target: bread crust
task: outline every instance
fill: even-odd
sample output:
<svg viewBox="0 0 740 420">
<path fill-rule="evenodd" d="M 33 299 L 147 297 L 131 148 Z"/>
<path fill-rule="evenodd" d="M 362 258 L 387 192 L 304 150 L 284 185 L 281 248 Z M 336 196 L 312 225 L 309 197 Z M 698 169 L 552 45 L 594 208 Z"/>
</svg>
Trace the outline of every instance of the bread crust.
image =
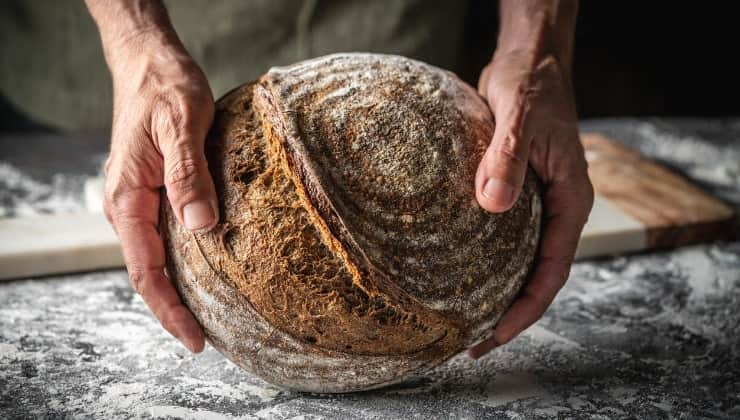
<svg viewBox="0 0 740 420">
<path fill-rule="evenodd" d="M 238 365 L 277 385 L 312 392 L 347 392 L 383 386 L 440 363 L 484 337 L 515 297 L 533 264 L 539 238 L 542 209 L 538 181 L 530 170 L 519 200 L 509 212 L 494 215 L 483 211 L 474 200 L 473 181 L 476 167 L 494 131 L 493 118 L 478 93 L 450 73 L 403 57 L 369 54 L 336 54 L 269 71 L 258 81 L 240 87 L 218 100 L 215 122 L 205 146 L 220 202 L 221 221 L 210 233 L 190 233 L 178 224 L 163 193 L 161 223 L 168 260 L 167 271 L 187 306 L 192 310 L 213 345 Z"/>
</svg>

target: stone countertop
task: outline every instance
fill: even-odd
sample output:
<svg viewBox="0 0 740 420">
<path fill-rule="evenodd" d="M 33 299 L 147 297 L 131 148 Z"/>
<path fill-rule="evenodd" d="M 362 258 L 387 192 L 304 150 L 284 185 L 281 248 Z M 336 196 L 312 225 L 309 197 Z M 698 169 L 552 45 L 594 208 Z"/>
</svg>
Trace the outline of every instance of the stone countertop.
<svg viewBox="0 0 740 420">
<path fill-rule="evenodd" d="M 476 362 L 461 354 L 438 368 L 389 388 L 353 394 L 323 395 L 300 393 L 275 388 L 244 372 L 210 348 L 194 357 L 158 326 L 139 297 L 130 289 L 125 271 L 115 270 L 0 283 L 0 418 L 75 417 L 112 418 L 374 418 L 729 418 L 740 417 L 740 241 L 693 246 L 671 251 L 584 261 L 574 265 L 569 281 L 541 320 L 518 338 Z M 11 216 L 48 212 L 81 210 L 83 179 L 96 173 L 104 157 L 105 143 L 97 138 L 64 139 L 54 135 L 28 136 L 0 135 L 0 215 Z M 619 120 L 584 121 L 582 131 L 602 131 L 673 167 L 740 209 L 740 120 Z"/>
</svg>

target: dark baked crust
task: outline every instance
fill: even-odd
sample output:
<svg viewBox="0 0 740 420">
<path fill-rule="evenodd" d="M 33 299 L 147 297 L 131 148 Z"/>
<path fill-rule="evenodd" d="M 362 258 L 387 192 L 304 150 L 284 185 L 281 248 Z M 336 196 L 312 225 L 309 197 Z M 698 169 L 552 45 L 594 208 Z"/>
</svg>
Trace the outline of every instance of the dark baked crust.
<svg viewBox="0 0 740 420">
<path fill-rule="evenodd" d="M 511 211 L 496 216 L 485 212 L 475 202 L 472 188 L 475 168 L 493 132 L 493 121 L 484 103 L 472 89 L 447 72 L 401 57 L 346 53 L 313 60 L 282 69 L 273 69 L 257 83 L 245 85 L 219 100 L 214 125 L 205 148 L 220 201 L 221 221 L 211 233 L 191 234 L 178 225 L 163 194 L 162 222 L 170 275 L 186 303 L 204 327 L 211 343 L 241 366 L 276 384 L 309 391 L 340 392 L 371 388 L 395 381 L 415 371 L 436 365 L 483 337 L 509 304 L 526 277 L 533 260 L 539 235 L 541 207 L 536 179 L 529 173 L 520 199 Z"/>
</svg>

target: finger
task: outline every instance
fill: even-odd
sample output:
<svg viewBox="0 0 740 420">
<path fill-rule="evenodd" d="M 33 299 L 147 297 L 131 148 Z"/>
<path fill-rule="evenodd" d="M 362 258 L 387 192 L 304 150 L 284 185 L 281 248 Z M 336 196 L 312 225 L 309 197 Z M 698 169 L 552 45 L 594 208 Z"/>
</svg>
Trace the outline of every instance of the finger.
<svg viewBox="0 0 740 420">
<path fill-rule="evenodd" d="M 485 153 L 476 173 L 476 197 L 479 204 L 486 210 L 492 212 L 502 212 L 511 208 L 516 201 L 522 188 L 528 165 L 531 137 L 524 137 L 523 122 L 529 107 L 526 103 L 519 103 L 515 101 L 513 107 L 496 113 L 497 123 L 492 141 Z"/>
<path fill-rule="evenodd" d="M 165 259 L 163 245 L 156 228 L 159 199 L 158 191 L 144 188 L 140 188 L 115 194 L 115 198 L 109 201 L 108 208 L 122 246 L 124 257 L 134 291 L 140 294 L 152 312 L 166 330 L 181 341 L 192 352 L 197 353 L 202 351 L 205 343 L 202 329 L 191 313 L 182 303 L 177 293 L 164 272 L 164 263 Z"/>
<path fill-rule="evenodd" d="M 570 262 L 566 260 L 559 261 L 547 259 L 539 262 L 533 277 L 520 295 L 507 311 L 497 325 L 493 335 L 470 349 L 468 353 L 470 357 L 477 359 L 499 346 L 507 343 L 539 319 L 550 304 L 566 280 L 569 272 Z"/>
<path fill-rule="evenodd" d="M 478 359 L 500 345 L 495 339 L 496 338 L 492 336 L 487 339 L 473 347 L 468 350 L 468 356 L 474 359 Z"/>
<path fill-rule="evenodd" d="M 156 141 L 162 151 L 164 162 L 164 181 L 168 198 L 179 221 L 187 228 L 194 231 L 211 229 L 218 221 L 218 207 L 215 190 L 204 152 L 204 143 L 212 119 L 195 118 L 194 113 L 202 111 L 192 109 L 192 105 L 183 103 L 175 107 L 165 101 L 166 105 L 157 106 L 161 111 L 155 113 Z"/>
<path fill-rule="evenodd" d="M 575 189 L 562 181 L 550 187 L 545 201 L 553 204 L 544 230 L 540 253 L 535 271 L 519 297 L 512 304 L 497 325 L 493 335 L 470 349 L 467 354 L 473 358 L 479 358 L 496 347 L 507 343 L 539 319 L 552 302 L 559 291 L 567 280 L 582 228 L 590 211 L 593 200 L 593 190 L 585 174 L 581 174 L 570 178 L 577 180 Z"/>
<path fill-rule="evenodd" d="M 522 294 L 515 301 L 497 325 L 493 336 L 496 342 L 500 345 L 507 343 L 539 319 L 551 303 L 557 293 L 561 289 L 568 277 L 571 261 L 567 259 L 560 260 L 556 259 L 540 259 L 532 279 L 525 288 Z"/>
</svg>

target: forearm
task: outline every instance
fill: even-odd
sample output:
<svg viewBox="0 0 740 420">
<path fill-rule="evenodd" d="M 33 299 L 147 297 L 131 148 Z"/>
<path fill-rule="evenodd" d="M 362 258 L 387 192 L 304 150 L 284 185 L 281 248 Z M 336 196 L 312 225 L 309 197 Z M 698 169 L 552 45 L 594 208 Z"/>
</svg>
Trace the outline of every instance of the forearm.
<svg viewBox="0 0 740 420">
<path fill-rule="evenodd" d="M 500 0 L 500 30 L 496 54 L 517 52 L 529 54 L 535 62 L 552 55 L 568 75 L 570 74 L 573 51 L 574 35 L 578 4 L 578 0 Z"/>
<path fill-rule="evenodd" d="M 152 48 L 157 49 L 161 47 L 183 53 L 184 49 L 170 21 L 165 7 L 160 0 L 85 0 L 88 9 L 98 27 L 100 34 L 106 60 L 112 72 L 122 60 L 129 59 L 128 55 L 140 53 Z"/>
</svg>

